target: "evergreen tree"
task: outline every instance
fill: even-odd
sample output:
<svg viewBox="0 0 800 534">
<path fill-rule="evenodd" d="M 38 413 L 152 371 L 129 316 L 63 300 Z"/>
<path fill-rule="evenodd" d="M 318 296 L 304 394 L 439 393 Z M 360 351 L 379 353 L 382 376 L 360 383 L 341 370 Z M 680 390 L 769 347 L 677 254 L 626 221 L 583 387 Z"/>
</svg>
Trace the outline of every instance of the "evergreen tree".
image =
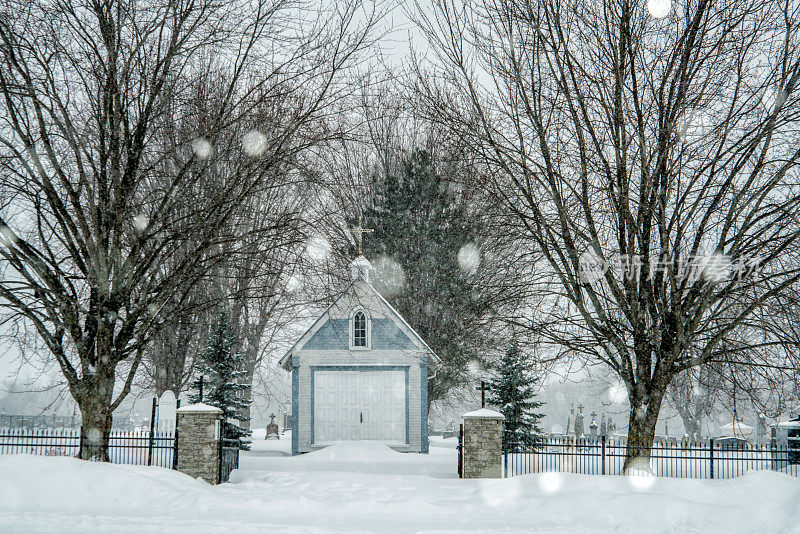
<svg viewBox="0 0 800 534">
<path fill-rule="evenodd" d="M 497 377 L 490 382 L 491 390 L 489 399 L 491 403 L 499 407 L 500 411 L 505 417 L 505 428 L 504 443 L 528 445 L 534 445 L 541 437 L 543 433 L 539 426 L 539 421 L 544 415 L 534 412 L 545 403 L 535 400 L 534 387 L 538 381 L 530 372 L 530 362 L 528 356 L 521 352 L 516 342 L 512 342 L 501 359 L 497 368 Z"/>
<path fill-rule="evenodd" d="M 203 381 L 203 395 L 201 400 L 199 393 L 200 379 L 192 383 L 197 393 L 188 395 L 191 402 L 202 402 L 220 408 L 223 412 L 223 419 L 241 417 L 251 402 L 243 393 L 246 388 L 246 371 L 242 370 L 242 355 L 235 349 L 238 344 L 225 312 L 221 311 L 213 325 L 204 350 L 198 355 L 197 370 Z M 252 432 L 236 424 L 228 423 L 226 437 L 238 439 L 249 436 Z M 250 447 L 240 440 L 240 447 L 246 450 Z"/>
<path fill-rule="evenodd" d="M 441 359 L 443 364 L 429 384 L 429 401 L 443 398 L 450 390 L 472 380 L 467 375 L 467 363 L 486 353 L 488 329 L 481 326 L 492 309 L 484 293 L 486 285 L 481 283 L 473 271 L 484 266 L 475 243 L 480 239 L 481 222 L 455 184 L 452 176 L 460 171 L 457 162 L 440 163 L 427 150 L 417 149 L 404 159 L 397 170 L 376 177 L 376 192 L 370 206 L 364 210 L 364 222 L 375 231 L 364 242 L 364 253 L 370 260 L 376 271 L 371 279 L 376 288 L 426 341 Z M 467 254 L 468 269 L 463 268 L 465 249 Z"/>
</svg>

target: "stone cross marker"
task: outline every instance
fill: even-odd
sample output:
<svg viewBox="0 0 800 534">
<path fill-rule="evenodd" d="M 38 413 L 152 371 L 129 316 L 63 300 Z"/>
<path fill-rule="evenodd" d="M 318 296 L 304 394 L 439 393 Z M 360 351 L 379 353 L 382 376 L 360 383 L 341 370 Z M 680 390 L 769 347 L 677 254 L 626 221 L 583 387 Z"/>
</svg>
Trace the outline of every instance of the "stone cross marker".
<svg viewBox="0 0 800 534">
<path fill-rule="evenodd" d="M 481 385 L 475 388 L 480 391 L 481 391 L 481 408 L 485 408 L 485 395 L 486 391 L 490 391 L 491 387 L 483 381 L 481 381 Z"/>
<path fill-rule="evenodd" d="M 171 390 L 167 390 L 162 394 L 158 404 L 158 430 L 163 432 L 165 431 L 170 432 L 175 430 L 176 424 L 176 417 L 177 401 L 175 395 Z"/>
</svg>

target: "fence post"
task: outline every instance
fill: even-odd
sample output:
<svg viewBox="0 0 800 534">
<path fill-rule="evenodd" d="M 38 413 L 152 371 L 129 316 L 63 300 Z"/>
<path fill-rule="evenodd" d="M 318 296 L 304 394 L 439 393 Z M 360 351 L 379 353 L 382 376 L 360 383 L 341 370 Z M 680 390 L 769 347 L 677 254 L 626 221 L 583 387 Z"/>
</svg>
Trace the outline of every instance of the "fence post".
<svg viewBox="0 0 800 534">
<path fill-rule="evenodd" d="M 604 433 L 601 438 L 601 474 L 604 475 L 606 474 L 605 462 L 606 458 L 606 437 Z"/>
<path fill-rule="evenodd" d="M 177 424 L 177 413 L 176 415 L 176 422 L 174 431 L 173 442 L 173 462 L 172 469 L 177 471 L 178 463 L 178 432 L 179 432 Z M 177 398 L 176 410 L 180 408 L 181 400 Z"/>
<path fill-rule="evenodd" d="M 463 458 L 462 470 L 463 478 L 502 478 L 502 464 L 504 421 L 504 417 L 501 413 L 485 409 L 467 413 L 463 415 L 464 434 L 462 454 Z"/>
<path fill-rule="evenodd" d="M 217 484 L 219 480 L 219 441 L 222 437 L 221 432 L 221 424 L 222 410 L 203 404 L 199 403 L 180 408 L 177 412 L 177 425 L 180 437 L 178 441 L 178 470 L 189 475 L 194 478 L 200 477 L 212 484 Z"/>
<path fill-rule="evenodd" d="M 714 480 L 714 439 L 710 438 L 709 442 L 710 462 L 710 478 Z"/>
<path fill-rule="evenodd" d="M 503 478 L 508 477 L 508 457 L 509 449 L 506 438 L 505 440 L 506 434 L 504 430 L 503 437 L 503 443 L 502 447 L 503 453 Z"/>
<path fill-rule="evenodd" d="M 154 436 L 155 422 L 157 402 L 157 398 L 155 397 L 153 398 L 152 407 L 150 427 L 150 432 L 148 446 L 148 466 L 152 466 L 152 455 L 154 443 Z"/>
<path fill-rule="evenodd" d="M 458 445 L 457 449 L 458 455 L 458 472 L 459 478 L 463 478 L 463 424 L 459 424 L 459 428 Z"/>
<path fill-rule="evenodd" d="M 223 444 L 225 440 L 226 436 L 226 429 L 227 421 L 223 418 L 219 423 L 219 433 L 218 450 L 217 452 L 219 461 L 217 463 L 218 470 L 217 471 L 217 483 L 223 483 Z"/>
</svg>

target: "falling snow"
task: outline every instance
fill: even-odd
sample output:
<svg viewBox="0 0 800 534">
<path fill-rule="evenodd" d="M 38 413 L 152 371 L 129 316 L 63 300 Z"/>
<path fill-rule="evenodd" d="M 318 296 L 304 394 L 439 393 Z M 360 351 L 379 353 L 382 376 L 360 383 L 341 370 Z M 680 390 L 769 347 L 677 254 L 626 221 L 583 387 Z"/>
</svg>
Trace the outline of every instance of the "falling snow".
<svg viewBox="0 0 800 534">
<path fill-rule="evenodd" d="M 406 284 L 406 275 L 401 265 L 393 259 L 387 256 L 380 256 L 371 262 L 376 275 L 372 281 L 378 291 L 386 298 L 390 298 L 400 293 Z"/>
<path fill-rule="evenodd" d="M 195 156 L 199 159 L 203 160 L 209 158 L 213 152 L 213 148 L 211 144 L 207 139 L 200 137 L 193 139 L 191 143 L 192 150 Z"/>
<path fill-rule="evenodd" d="M 671 0 L 648 0 L 647 5 L 647 9 L 651 16 L 657 19 L 661 19 L 666 17 L 669 13 L 671 6 Z"/>
<path fill-rule="evenodd" d="M 313 236 L 306 242 L 305 252 L 309 258 L 317 262 L 324 262 L 330 255 L 332 248 L 330 242 L 322 236 Z"/>
<path fill-rule="evenodd" d="M 477 270 L 481 261 L 481 252 L 475 244 L 471 243 L 465 245 L 459 250 L 457 259 L 460 269 L 467 274 L 474 274 Z"/>
<path fill-rule="evenodd" d="M 265 152 L 267 147 L 267 139 L 264 134 L 256 130 L 251 130 L 244 135 L 242 141 L 242 146 L 247 156 L 256 157 L 262 156 Z"/>
<path fill-rule="evenodd" d="M 142 232 L 146 229 L 149 223 L 149 220 L 147 216 L 141 214 L 134 216 L 133 221 L 134 226 L 138 232 Z"/>
</svg>

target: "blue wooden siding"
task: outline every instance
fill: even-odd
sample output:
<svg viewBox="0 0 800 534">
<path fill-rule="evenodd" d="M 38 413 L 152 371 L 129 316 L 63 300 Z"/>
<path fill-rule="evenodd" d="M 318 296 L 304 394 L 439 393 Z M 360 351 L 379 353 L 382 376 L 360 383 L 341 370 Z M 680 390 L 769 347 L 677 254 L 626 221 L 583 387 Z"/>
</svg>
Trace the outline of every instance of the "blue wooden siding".
<svg viewBox="0 0 800 534">
<path fill-rule="evenodd" d="M 301 348 L 304 350 L 349 350 L 349 319 L 328 319 Z M 372 330 L 371 335 L 371 350 L 413 350 L 417 347 L 412 341 L 391 318 L 376 318 L 371 321 Z"/>
<path fill-rule="evenodd" d="M 299 359 L 293 356 L 292 361 L 292 416 L 291 420 L 292 426 L 292 441 L 291 445 L 293 454 L 298 454 L 299 450 Z"/>
<path fill-rule="evenodd" d="M 421 409 L 421 453 L 429 453 L 429 441 L 428 434 L 429 430 L 428 425 L 428 369 L 427 362 L 424 358 L 420 365 Z"/>
</svg>

